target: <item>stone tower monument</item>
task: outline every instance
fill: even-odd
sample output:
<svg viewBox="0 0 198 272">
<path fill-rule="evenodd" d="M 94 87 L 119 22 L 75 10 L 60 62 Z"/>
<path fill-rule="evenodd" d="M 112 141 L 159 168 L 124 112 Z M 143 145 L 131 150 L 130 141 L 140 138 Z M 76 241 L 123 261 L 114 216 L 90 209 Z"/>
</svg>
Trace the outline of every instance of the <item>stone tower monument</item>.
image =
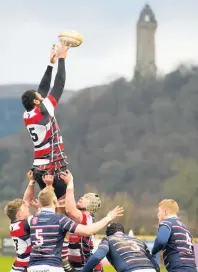
<svg viewBox="0 0 198 272">
<path fill-rule="evenodd" d="M 142 9 L 142 10 L 140 14 L 139 19 L 137 23 L 137 47 L 136 58 L 135 77 L 136 79 L 145 78 L 155 79 L 156 78 L 156 74 L 155 53 L 155 34 L 157 27 L 157 22 L 154 14 L 152 10 L 148 4 Z"/>
</svg>

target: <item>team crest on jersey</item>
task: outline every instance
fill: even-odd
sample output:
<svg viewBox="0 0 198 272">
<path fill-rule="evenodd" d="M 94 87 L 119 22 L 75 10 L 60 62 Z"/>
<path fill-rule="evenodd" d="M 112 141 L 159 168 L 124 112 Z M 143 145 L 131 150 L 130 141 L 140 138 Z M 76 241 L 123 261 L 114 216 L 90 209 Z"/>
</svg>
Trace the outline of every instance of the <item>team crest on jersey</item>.
<svg viewBox="0 0 198 272">
<path fill-rule="evenodd" d="M 38 218 L 36 217 L 35 216 L 32 220 L 32 225 L 36 225 L 38 222 Z"/>
</svg>

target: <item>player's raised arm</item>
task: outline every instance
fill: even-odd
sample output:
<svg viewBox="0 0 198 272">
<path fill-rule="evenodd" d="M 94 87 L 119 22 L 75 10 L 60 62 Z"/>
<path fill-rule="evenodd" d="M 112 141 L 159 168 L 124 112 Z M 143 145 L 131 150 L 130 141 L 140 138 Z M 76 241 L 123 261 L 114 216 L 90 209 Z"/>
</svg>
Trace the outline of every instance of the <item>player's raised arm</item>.
<svg viewBox="0 0 198 272">
<path fill-rule="evenodd" d="M 122 207 L 117 206 L 116 208 L 108 213 L 106 217 L 105 217 L 99 221 L 95 223 L 88 225 L 84 225 L 78 224 L 75 230 L 75 233 L 84 236 L 90 236 L 97 233 L 98 232 L 110 223 L 110 222 L 118 217 L 124 216 L 123 215 L 123 213 L 124 211 Z"/>
<path fill-rule="evenodd" d="M 48 65 L 46 70 L 40 83 L 38 89 L 38 93 L 44 98 L 46 97 L 49 91 L 51 82 L 53 66 L 56 63 L 57 59 L 56 45 L 53 45 L 50 56 L 50 60 L 49 65 Z"/>
<path fill-rule="evenodd" d="M 60 176 L 61 178 L 67 185 L 65 200 L 65 210 L 67 215 L 73 220 L 78 223 L 81 223 L 83 218 L 83 216 L 82 211 L 81 211 L 77 208 L 75 199 L 74 195 L 74 191 L 73 178 L 72 174 L 67 170 L 67 173 L 63 172 L 61 172 Z"/>
<path fill-rule="evenodd" d="M 32 170 L 31 172 L 30 170 L 27 174 L 28 180 L 29 178 L 29 183 L 24 193 L 23 200 L 24 201 L 29 205 L 30 203 L 34 198 L 34 188 L 36 181 L 34 179 Z"/>
<path fill-rule="evenodd" d="M 65 84 L 66 77 L 65 64 L 65 60 L 67 53 L 67 48 L 63 43 L 59 49 L 58 54 L 58 70 L 55 79 L 54 85 L 50 93 L 50 94 L 55 100 L 54 107 L 57 104 L 63 92 Z"/>
<path fill-rule="evenodd" d="M 62 230 L 62 231 L 66 233 L 67 232 L 78 234 L 84 236 L 90 236 L 97 233 L 98 232 L 110 223 L 110 222 L 118 217 L 124 216 L 123 215 L 123 213 L 124 211 L 122 207 L 117 206 L 117 207 L 108 213 L 106 217 L 105 217 L 99 221 L 98 222 L 87 225 L 78 224 L 69 218 L 65 216 L 61 219 L 59 223 Z"/>
<path fill-rule="evenodd" d="M 109 251 L 109 243 L 107 239 L 103 238 L 103 239 L 99 245 L 98 249 L 96 251 L 88 260 L 86 264 L 82 270 L 82 272 L 89 272 L 93 271 L 94 268 L 99 264 L 102 259 L 106 257 L 106 256 Z"/>
<path fill-rule="evenodd" d="M 43 182 L 45 183 L 46 187 L 47 188 L 53 190 L 54 190 L 53 186 L 54 180 L 54 176 L 52 175 L 45 175 L 43 178 Z"/>
</svg>

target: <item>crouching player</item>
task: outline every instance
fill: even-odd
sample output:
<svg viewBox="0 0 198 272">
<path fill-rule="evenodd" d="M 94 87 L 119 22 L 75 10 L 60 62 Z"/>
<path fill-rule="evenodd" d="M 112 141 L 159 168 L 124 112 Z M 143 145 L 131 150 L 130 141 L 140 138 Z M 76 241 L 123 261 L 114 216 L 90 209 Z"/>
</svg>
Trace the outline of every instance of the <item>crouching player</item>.
<svg viewBox="0 0 198 272">
<path fill-rule="evenodd" d="M 79 200 L 76 205 L 74 194 L 73 178 L 72 174 L 67 169 L 66 173 L 61 173 L 60 177 L 64 180 L 67 186 L 66 193 L 66 203 L 65 201 L 66 213 L 67 215 L 76 222 L 84 225 L 88 225 L 92 224 L 95 220 L 94 219 L 94 214 L 100 210 L 101 206 L 101 201 L 98 195 L 94 193 L 88 193 L 83 196 Z M 82 269 L 92 254 L 94 247 L 93 240 L 94 236 L 83 236 L 75 234 L 70 234 L 69 237 L 68 256 L 68 260 L 74 269 L 78 271 Z M 100 263 L 93 269 L 96 271 L 102 271 L 102 266 Z"/>
<path fill-rule="evenodd" d="M 108 261 L 110 262 L 117 272 L 132 272 L 130 271 L 137 272 L 159 272 L 160 270 L 158 265 L 153 258 L 150 253 L 146 244 L 140 240 L 130 236 L 124 234 L 124 228 L 121 224 L 117 223 L 112 223 L 107 227 L 106 232 L 106 237 L 102 239 L 98 249 L 96 251 L 89 259 L 87 263 L 83 268 L 82 272 L 91 272 L 94 267 L 104 258 L 107 257 Z"/>
<path fill-rule="evenodd" d="M 32 250 L 29 232 L 29 226 L 26 220 L 31 216 L 30 209 L 30 204 L 34 206 L 37 212 L 39 207 L 38 203 L 34 199 L 34 187 L 36 183 L 34 176 L 32 171 L 28 171 L 27 175 L 29 183 L 24 193 L 23 199 L 16 199 L 10 202 L 5 206 L 4 211 L 5 215 L 9 218 L 11 222 L 10 227 L 10 235 L 14 243 L 16 252 L 17 258 L 13 264 L 11 272 L 27 272 L 27 268 L 29 263 L 31 248 Z M 45 176 L 43 180 L 47 188 L 51 189 L 51 185 L 48 185 L 50 178 L 49 176 Z"/>
</svg>

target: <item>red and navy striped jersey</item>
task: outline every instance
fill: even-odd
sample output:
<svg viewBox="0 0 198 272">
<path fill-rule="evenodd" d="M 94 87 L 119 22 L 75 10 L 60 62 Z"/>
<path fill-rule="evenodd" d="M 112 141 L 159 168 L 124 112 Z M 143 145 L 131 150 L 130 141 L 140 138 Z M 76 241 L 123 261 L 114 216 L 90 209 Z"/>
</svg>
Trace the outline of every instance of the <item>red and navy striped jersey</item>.
<svg viewBox="0 0 198 272">
<path fill-rule="evenodd" d="M 163 220 L 165 221 L 160 222 L 159 227 L 160 228 L 161 226 L 165 226 L 169 228 L 171 232 L 170 237 L 167 244 L 163 251 L 163 257 L 166 268 L 169 272 L 175 269 L 184 268 L 194 268 L 196 267 L 195 260 L 193 242 L 192 243 L 193 238 L 192 234 L 179 218 L 175 217 L 170 218 Z"/>
<path fill-rule="evenodd" d="M 28 229 L 28 225 L 27 221 L 23 220 L 12 223 L 10 226 L 10 235 L 14 243 L 16 250 L 17 258 L 14 263 L 12 267 L 12 271 L 22 271 L 20 272 L 26 271 L 29 262 L 31 249 L 31 245 L 29 233 Z"/>
<path fill-rule="evenodd" d="M 60 130 L 58 125 L 54 114 L 54 110 L 57 104 L 56 99 L 50 93 L 42 102 L 40 106 L 35 108 L 30 112 L 25 111 L 23 116 L 24 122 L 31 137 L 32 141 L 34 145 L 34 161 L 33 166 L 38 166 L 47 165 L 51 163 L 59 161 L 66 158 L 64 151 L 64 146 L 62 138 L 60 134 Z"/>
<path fill-rule="evenodd" d="M 32 247 L 32 251 L 30 255 L 30 259 L 29 266 L 40 265 L 49 265 L 57 267 L 62 267 L 62 262 L 61 257 L 64 239 L 67 232 L 74 233 L 76 228 L 78 224 L 77 224 L 66 216 L 60 214 L 56 214 L 52 209 L 42 208 L 30 221 L 30 235 Z"/>
<path fill-rule="evenodd" d="M 93 236 L 89 236 L 87 237 L 75 234 L 70 234 L 69 237 L 68 255 L 68 259 L 71 264 L 75 269 L 76 270 L 81 270 L 86 263 L 89 258 L 93 253 L 92 253 L 94 248 L 93 241 L 94 237 Z M 81 224 L 86 225 L 92 224 L 94 221 L 94 219 L 92 215 L 85 211 L 82 211 L 82 214 L 83 218 Z M 102 267 L 100 263 L 95 269 L 97 271 L 101 271 Z"/>
</svg>

